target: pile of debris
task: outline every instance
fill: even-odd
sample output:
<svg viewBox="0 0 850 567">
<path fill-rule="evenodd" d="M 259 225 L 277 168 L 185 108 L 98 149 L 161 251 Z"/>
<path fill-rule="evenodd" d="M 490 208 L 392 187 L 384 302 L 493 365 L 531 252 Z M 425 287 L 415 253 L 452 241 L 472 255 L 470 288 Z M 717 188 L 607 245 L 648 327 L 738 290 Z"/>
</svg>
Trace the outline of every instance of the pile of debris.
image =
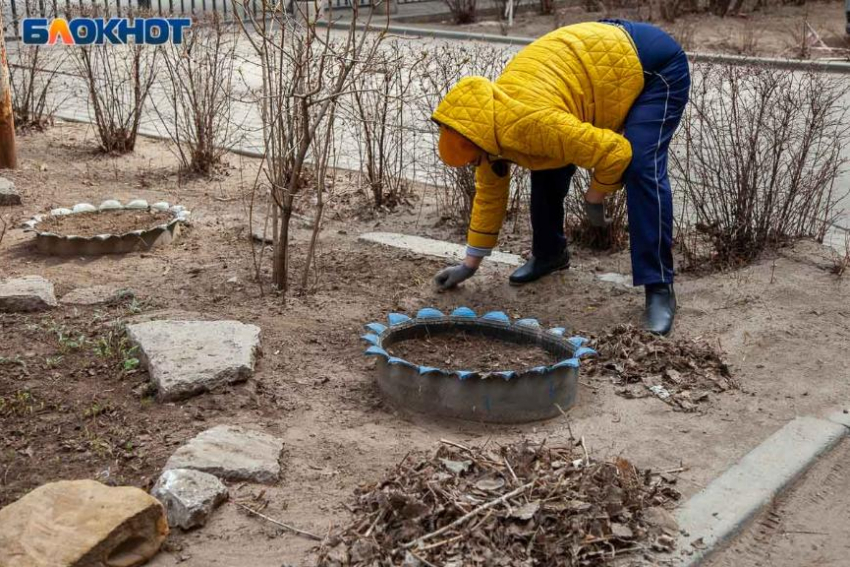
<svg viewBox="0 0 850 567">
<path fill-rule="evenodd" d="M 639 470 L 623 457 L 600 463 L 589 457 L 583 443 L 572 447 L 552 447 L 524 442 L 496 449 L 470 448 L 445 441 L 431 456 L 409 455 L 381 482 L 358 488 L 351 525 L 329 536 L 322 545 L 318 564 L 324 567 L 361 566 L 432 566 L 457 567 L 473 565 L 504 566 L 582 566 L 609 565 L 627 558 L 636 560 L 673 549 L 678 527 L 668 510 L 680 496 L 667 476 Z"/>
<path fill-rule="evenodd" d="M 713 394 L 739 389 L 738 383 L 734 378 L 719 346 L 697 339 L 678 338 L 674 339 L 660 337 L 630 325 L 619 325 L 605 335 L 592 338 L 589 345 L 599 353 L 599 358 L 582 361 L 582 377 L 610 378 L 618 387 L 616 392 L 623 397 L 632 398 L 656 396 L 678 411 L 697 412 L 699 404 L 708 402 Z"/>
</svg>

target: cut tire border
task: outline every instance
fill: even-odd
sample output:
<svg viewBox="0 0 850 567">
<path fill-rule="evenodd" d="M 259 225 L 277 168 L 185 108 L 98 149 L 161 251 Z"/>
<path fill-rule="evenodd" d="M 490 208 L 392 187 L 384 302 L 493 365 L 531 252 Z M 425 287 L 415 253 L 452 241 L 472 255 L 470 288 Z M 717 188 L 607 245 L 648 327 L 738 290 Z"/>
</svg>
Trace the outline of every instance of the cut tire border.
<svg viewBox="0 0 850 567">
<path fill-rule="evenodd" d="M 822 418 L 804 416 L 798 417 L 787 423 L 748 453 L 674 512 L 681 531 L 676 547 L 681 555 L 674 564 L 680 567 L 694 567 L 720 549 L 746 527 L 750 521 L 805 472 L 822 456 L 831 450 L 850 433 L 850 415 L 841 410 Z M 691 545 L 702 540 L 698 546 Z"/>
</svg>

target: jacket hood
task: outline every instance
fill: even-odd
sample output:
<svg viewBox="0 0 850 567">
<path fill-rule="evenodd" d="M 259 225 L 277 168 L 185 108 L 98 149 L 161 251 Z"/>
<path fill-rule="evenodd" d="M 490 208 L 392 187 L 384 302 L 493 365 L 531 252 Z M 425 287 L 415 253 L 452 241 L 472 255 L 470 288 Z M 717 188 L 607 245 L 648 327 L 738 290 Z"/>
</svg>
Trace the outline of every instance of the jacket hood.
<svg viewBox="0 0 850 567">
<path fill-rule="evenodd" d="M 499 156 L 501 152 L 495 133 L 495 115 L 494 86 L 491 81 L 483 77 L 473 76 L 462 79 L 451 89 L 440 103 L 432 116 L 433 120 L 454 130 L 493 156 Z"/>
</svg>

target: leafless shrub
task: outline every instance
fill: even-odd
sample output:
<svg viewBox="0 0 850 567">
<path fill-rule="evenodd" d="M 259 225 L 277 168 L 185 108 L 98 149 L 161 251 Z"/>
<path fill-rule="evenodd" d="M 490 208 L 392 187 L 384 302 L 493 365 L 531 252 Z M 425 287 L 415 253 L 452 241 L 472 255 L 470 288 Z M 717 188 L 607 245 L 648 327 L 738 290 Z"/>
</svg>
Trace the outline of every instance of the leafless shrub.
<svg viewBox="0 0 850 567">
<path fill-rule="evenodd" d="M 59 95 L 55 82 L 60 70 L 67 60 L 70 52 L 66 50 L 47 49 L 42 46 L 19 44 L 9 58 L 10 81 L 15 125 L 18 130 L 36 129 L 41 130 L 52 124 L 55 111 L 65 98 Z"/>
<path fill-rule="evenodd" d="M 538 0 L 538 10 L 541 15 L 550 15 L 554 13 L 556 9 L 555 0 Z"/>
<path fill-rule="evenodd" d="M 477 17 L 477 0 L 444 0 L 449 8 L 450 11 L 456 24 L 466 24 L 475 22 Z"/>
<path fill-rule="evenodd" d="M 833 264 L 831 268 L 831 273 L 839 277 L 843 277 L 844 275 L 850 267 L 850 231 L 846 231 L 845 234 L 844 253 L 835 252 L 834 255 Z"/>
<path fill-rule="evenodd" d="M 387 49 L 382 50 L 372 67 L 359 75 L 352 95 L 354 116 L 355 136 L 361 143 L 361 158 L 375 208 L 387 207 L 392 208 L 404 200 L 410 184 L 405 178 L 405 142 L 408 135 L 406 109 L 414 77 L 409 69 L 417 64 L 405 61 L 400 45 L 394 41 Z"/>
<path fill-rule="evenodd" d="M 135 44 L 115 45 L 105 43 L 74 47 L 72 51 L 78 70 L 85 80 L 89 99 L 89 106 L 102 151 L 109 153 L 125 153 L 133 151 L 144 108 L 156 75 L 157 49 L 152 46 Z"/>
<path fill-rule="evenodd" d="M 164 129 L 173 143 L 172 148 L 184 170 L 203 175 L 211 175 L 232 143 L 232 101 L 234 93 L 236 60 L 236 39 L 226 28 L 219 13 L 196 18 L 180 44 L 169 43 L 160 47 L 164 71 L 161 83 L 163 92 L 162 103 L 153 105 Z"/>
<path fill-rule="evenodd" d="M 420 95 L 415 100 L 415 108 L 423 125 L 429 123 L 431 114 L 448 91 L 462 78 L 469 75 L 479 75 L 494 79 L 498 76 L 512 55 L 511 51 L 502 48 L 475 44 L 441 44 L 431 51 L 424 53 L 415 69 L 416 84 Z M 454 168 L 446 166 L 435 157 L 433 166 L 427 173 L 433 185 L 437 187 L 437 207 L 442 217 L 450 221 L 464 223 L 468 221 L 475 193 L 474 167 Z M 436 151 L 436 144 L 432 144 L 431 151 Z"/>
<path fill-rule="evenodd" d="M 626 194 L 624 189 L 613 194 L 606 199 L 606 213 L 611 219 L 611 224 L 604 228 L 596 227 L 590 224 L 584 209 L 584 196 L 590 184 L 590 174 L 585 170 L 579 169 L 573 177 L 571 188 L 565 203 L 567 229 L 570 242 L 576 245 L 599 250 L 617 251 L 625 248 L 628 243 L 628 224 L 626 206 Z"/>
<path fill-rule="evenodd" d="M 317 187 L 317 200 L 322 193 L 325 174 L 330 163 L 327 157 L 331 147 L 328 138 L 333 130 L 337 105 L 341 98 L 350 94 L 358 74 L 371 65 L 385 32 L 363 33 L 358 30 L 358 3 L 353 4 L 350 23 L 341 36 L 332 35 L 330 25 L 320 29 L 317 22 L 325 17 L 317 4 L 299 3 L 293 4 L 297 14 L 294 22 L 280 2 L 261 0 L 255 11 L 243 10 L 238 0 L 233 0 L 234 12 L 244 11 L 247 18 L 239 21 L 245 38 L 250 44 L 259 60 L 262 82 L 257 98 L 262 120 L 265 150 L 264 173 L 272 201 L 272 234 L 274 243 L 272 284 L 284 294 L 288 291 L 290 223 L 296 199 L 311 182 L 311 174 L 315 176 Z M 307 164 L 308 156 L 314 165 L 311 169 Z M 320 230 L 317 222 L 313 231 Z M 309 256 L 305 270 L 309 269 Z"/>
<path fill-rule="evenodd" d="M 822 241 L 830 222 L 835 219 L 837 206 L 848 190 L 836 191 L 835 183 L 847 161 L 840 153 L 850 137 L 849 108 L 840 100 L 845 90 L 841 79 L 813 72 L 792 74 L 780 70 L 726 66 L 701 65 L 695 68 L 690 103 L 686 110 L 676 149 L 671 155 L 671 172 L 678 183 L 681 215 L 678 242 L 686 256 L 686 268 L 710 264 L 721 267 L 736 266 L 754 259 L 765 249 L 801 237 L 810 236 Z"/>
</svg>

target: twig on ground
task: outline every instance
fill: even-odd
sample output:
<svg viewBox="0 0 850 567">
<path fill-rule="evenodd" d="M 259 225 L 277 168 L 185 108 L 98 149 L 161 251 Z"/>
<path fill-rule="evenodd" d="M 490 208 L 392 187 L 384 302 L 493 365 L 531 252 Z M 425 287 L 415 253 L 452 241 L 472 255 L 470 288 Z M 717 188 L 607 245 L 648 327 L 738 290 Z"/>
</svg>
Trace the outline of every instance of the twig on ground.
<svg viewBox="0 0 850 567">
<path fill-rule="evenodd" d="M 298 535 L 317 541 L 322 541 L 323 538 L 315 534 L 299 529 L 263 514 L 253 509 L 238 502 L 233 502 L 236 506 L 241 508 L 252 514 L 257 516 L 273 524 L 288 530 Z"/>
</svg>

